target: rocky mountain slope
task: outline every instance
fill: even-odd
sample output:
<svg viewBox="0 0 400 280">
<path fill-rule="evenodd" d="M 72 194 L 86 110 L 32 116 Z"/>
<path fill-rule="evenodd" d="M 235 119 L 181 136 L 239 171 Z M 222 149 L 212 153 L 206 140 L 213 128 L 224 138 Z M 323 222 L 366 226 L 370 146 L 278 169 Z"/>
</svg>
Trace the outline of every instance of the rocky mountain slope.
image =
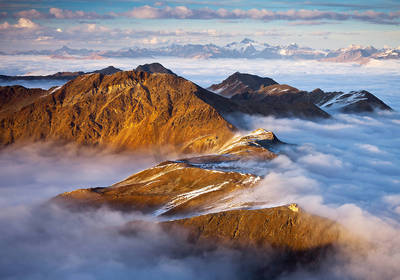
<svg viewBox="0 0 400 280">
<path fill-rule="evenodd" d="M 28 89 L 22 86 L 9 86 L 1 87 L 0 85 L 0 117 L 9 115 L 20 110 L 24 107 L 35 102 L 38 98 L 43 97 L 47 94 L 47 91 L 42 89 Z"/>
<path fill-rule="evenodd" d="M 239 248 L 267 249 L 276 248 L 294 252 L 301 252 L 326 249 L 330 247 L 346 241 L 349 237 L 343 227 L 331 220 L 314 215 L 309 214 L 300 208 L 295 204 L 288 205 L 270 208 L 251 210 L 232 210 L 164 222 L 163 226 L 166 230 L 170 231 L 177 227 L 186 229 L 188 233 L 188 239 L 193 242 L 197 243 L 212 242 L 216 244 Z"/>
<path fill-rule="evenodd" d="M 140 150 L 152 147 L 163 147 L 174 150 L 190 152 L 199 152 L 223 145 L 235 133 L 235 127 L 224 119 L 221 114 L 238 110 L 237 105 L 222 97 L 211 93 L 184 79 L 174 75 L 131 71 L 114 73 L 113 75 L 93 74 L 82 75 L 58 88 L 52 89 L 26 106 L 17 105 L 18 110 L 2 116 L 0 120 L 0 144 L 4 145 L 24 141 L 54 140 L 69 141 L 87 145 L 99 145 Z M 1 90 L 9 91 L 9 87 Z"/>
<path fill-rule="evenodd" d="M 125 210 L 138 210 L 148 213 L 155 213 L 159 215 L 184 215 L 204 212 L 221 203 L 226 203 L 232 198 L 231 194 L 238 190 L 254 186 L 260 179 L 260 170 L 256 168 L 260 163 L 275 158 L 276 154 L 271 151 L 279 148 L 283 143 L 277 139 L 273 133 L 260 129 L 247 135 L 234 137 L 213 154 L 203 156 L 163 162 L 158 165 L 133 175 L 124 180 L 109 187 L 84 189 L 62 194 L 55 200 L 70 207 L 99 207 L 105 205 L 113 208 Z M 251 160 L 252 165 L 247 162 Z"/>
</svg>

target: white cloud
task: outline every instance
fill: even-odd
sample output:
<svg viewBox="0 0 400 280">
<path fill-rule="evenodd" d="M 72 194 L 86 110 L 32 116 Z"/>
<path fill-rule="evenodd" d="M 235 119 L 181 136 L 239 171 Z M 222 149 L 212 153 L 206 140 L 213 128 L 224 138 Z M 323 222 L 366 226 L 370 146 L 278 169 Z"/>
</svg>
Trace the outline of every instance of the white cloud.
<svg viewBox="0 0 400 280">
<path fill-rule="evenodd" d="M 124 16 L 143 19 L 168 18 L 183 19 L 250 19 L 270 21 L 270 20 L 309 21 L 313 21 L 314 24 L 319 23 L 314 20 L 361 20 L 375 23 L 390 24 L 399 24 L 400 12 L 389 13 L 370 11 L 360 12 L 356 11 L 352 13 L 346 12 L 339 12 L 316 10 L 308 10 L 302 9 L 298 10 L 274 11 L 263 9 L 252 9 L 248 10 L 236 9 L 232 10 L 222 9 L 214 10 L 209 8 L 191 9 L 184 6 L 170 7 L 171 6 L 155 7 L 144 5 L 146 6 L 137 7 L 129 11 L 122 14 Z"/>
<path fill-rule="evenodd" d="M 358 147 L 369 152 L 374 153 L 381 153 L 384 152 L 377 147 L 377 146 L 369 144 L 357 144 Z"/>
<path fill-rule="evenodd" d="M 6 30 L 14 28 L 21 29 L 36 29 L 40 26 L 29 19 L 25 18 L 19 18 L 18 22 L 15 24 L 10 24 L 7 22 L 0 24 L 0 30 Z"/>
<path fill-rule="evenodd" d="M 46 16 L 46 15 L 40 12 L 35 9 L 30 9 L 32 10 L 25 10 L 15 13 L 14 16 L 18 18 L 23 18 L 36 19 L 45 18 Z"/>
</svg>

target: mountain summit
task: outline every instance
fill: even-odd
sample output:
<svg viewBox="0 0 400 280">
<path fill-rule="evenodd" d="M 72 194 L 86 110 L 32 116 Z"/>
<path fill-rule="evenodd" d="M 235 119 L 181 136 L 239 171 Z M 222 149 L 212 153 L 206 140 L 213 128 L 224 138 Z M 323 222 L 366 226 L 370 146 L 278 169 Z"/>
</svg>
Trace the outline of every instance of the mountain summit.
<svg viewBox="0 0 400 280">
<path fill-rule="evenodd" d="M 228 97 L 230 97 L 236 94 L 242 93 L 250 91 L 255 91 L 263 87 L 269 86 L 278 83 L 272 79 L 268 78 L 265 78 L 255 75 L 248 74 L 244 73 L 236 72 L 231 75 L 226 79 L 220 83 L 211 85 L 208 89 L 221 95 Z"/>
<path fill-rule="evenodd" d="M 141 71 L 151 73 L 162 73 L 176 75 L 172 71 L 166 68 L 162 65 L 159 63 L 153 63 L 149 64 L 140 65 L 134 70 L 137 71 Z"/>
</svg>

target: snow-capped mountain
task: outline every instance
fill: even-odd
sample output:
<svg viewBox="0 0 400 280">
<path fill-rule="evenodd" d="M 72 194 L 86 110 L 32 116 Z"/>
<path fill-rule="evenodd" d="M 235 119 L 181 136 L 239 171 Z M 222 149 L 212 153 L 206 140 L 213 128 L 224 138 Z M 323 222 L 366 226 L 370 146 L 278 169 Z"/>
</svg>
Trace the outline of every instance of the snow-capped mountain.
<svg viewBox="0 0 400 280">
<path fill-rule="evenodd" d="M 47 55 L 59 57 L 62 56 L 89 56 L 112 57 L 150 57 L 165 56 L 191 58 L 252 58 L 275 59 L 315 59 L 334 62 L 352 62 L 365 63 L 372 59 L 400 59 L 400 48 L 389 48 L 377 49 L 371 46 L 364 47 L 359 45 L 353 45 L 335 50 L 320 50 L 292 43 L 288 45 L 271 45 L 267 43 L 262 43 L 246 38 L 239 42 L 232 42 L 224 46 L 220 46 L 213 44 L 190 44 L 182 45 L 176 44 L 155 48 L 144 48 L 136 47 L 124 48 L 117 50 L 110 50 L 102 51 L 86 49 L 73 49 L 67 46 L 54 50 L 35 50 L 29 51 L 8 53 L 8 55 Z"/>
</svg>

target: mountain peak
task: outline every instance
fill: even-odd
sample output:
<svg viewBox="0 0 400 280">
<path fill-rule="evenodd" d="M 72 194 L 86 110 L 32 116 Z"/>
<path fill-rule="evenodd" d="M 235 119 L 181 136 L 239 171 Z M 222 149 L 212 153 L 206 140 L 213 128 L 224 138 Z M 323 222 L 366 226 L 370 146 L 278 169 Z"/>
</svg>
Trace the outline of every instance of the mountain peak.
<svg viewBox="0 0 400 280">
<path fill-rule="evenodd" d="M 106 75 L 114 74 L 115 73 L 120 72 L 123 70 L 113 67 L 115 66 L 108 66 L 108 67 L 98 70 L 96 70 L 92 72 L 89 73 L 100 73 Z"/>
<path fill-rule="evenodd" d="M 71 50 L 71 48 L 67 47 L 69 46 L 64 45 L 58 50 L 65 51 Z"/>
<path fill-rule="evenodd" d="M 168 69 L 163 66 L 162 64 L 156 62 L 154 63 L 140 65 L 134 70 L 137 71 L 141 71 L 151 73 L 162 73 L 176 75 L 175 73 Z"/>
<path fill-rule="evenodd" d="M 251 91 L 255 91 L 263 87 L 278 83 L 272 79 L 266 77 L 262 77 L 255 75 L 245 73 L 235 72 L 226 79 L 220 83 L 212 85 L 209 89 L 217 93 L 225 96 L 230 97 L 236 94 Z"/>
<path fill-rule="evenodd" d="M 240 43 L 245 44 L 252 43 L 256 42 L 253 40 L 248 38 L 244 38 Z"/>
</svg>

